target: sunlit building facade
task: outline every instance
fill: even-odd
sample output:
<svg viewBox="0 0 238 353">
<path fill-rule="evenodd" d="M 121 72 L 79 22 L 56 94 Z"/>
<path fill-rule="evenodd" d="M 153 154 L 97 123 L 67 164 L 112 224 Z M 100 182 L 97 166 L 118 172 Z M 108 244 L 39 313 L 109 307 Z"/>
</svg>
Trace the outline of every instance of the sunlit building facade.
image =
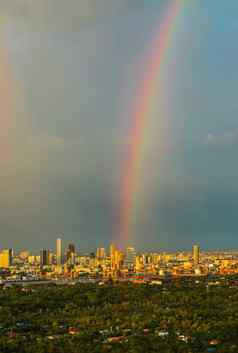
<svg viewBox="0 0 238 353">
<path fill-rule="evenodd" d="M 12 264 L 12 249 L 5 249 L 0 252 L 0 268 L 9 268 Z"/>
<path fill-rule="evenodd" d="M 134 247 L 127 247 L 126 249 L 126 253 L 124 263 L 125 267 L 132 270 L 132 268 L 133 270 L 136 264 L 136 251 Z"/>
<path fill-rule="evenodd" d="M 200 247 L 198 245 L 194 245 L 193 248 L 193 258 L 194 266 L 198 266 L 200 261 Z"/>
<path fill-rule="evenodd" d="M 57 238 L 56 243 L 56 261 L 58 266 L 62 265 L 63 260 L 62 257 L 62 240 L 61 238 Z"/>
</svg>

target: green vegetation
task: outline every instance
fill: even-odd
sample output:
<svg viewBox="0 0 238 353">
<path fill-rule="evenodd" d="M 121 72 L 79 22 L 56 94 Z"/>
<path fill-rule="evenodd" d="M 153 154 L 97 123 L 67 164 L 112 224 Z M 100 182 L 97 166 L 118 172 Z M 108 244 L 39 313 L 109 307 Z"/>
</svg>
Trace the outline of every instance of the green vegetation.
<svg viewBox="0 0 238 353">
<path fill-rule="evenodd" d="M 166 352 L 187 353 L 218 352 L 223 353 L 238 352 L 238 291 L 235 280 L 224 280 L 214 285 L 208 285 L 208 279 L 198 282 L 190 280 L 171 281 L 160 286 L 147 284 L 140 285 L 124 283 L 109 283 L 101 286 L 97 284 L 77 284 L 73 286 L 39 285 L 24 287 L 14 287 L 0 290 L 0 352 L 23 353 L 77 353 L 116 352 L 140 353 Z"/>
</svg>

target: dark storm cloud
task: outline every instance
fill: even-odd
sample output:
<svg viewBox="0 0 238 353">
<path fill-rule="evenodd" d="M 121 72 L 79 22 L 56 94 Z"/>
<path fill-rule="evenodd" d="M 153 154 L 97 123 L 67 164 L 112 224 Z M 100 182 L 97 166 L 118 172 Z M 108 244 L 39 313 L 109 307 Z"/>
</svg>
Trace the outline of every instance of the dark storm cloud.
<svg viewBox="0 0 238 353">
<path fill-rule="evenodd" d="M 57 235 L 61 234 L 66 241 L 74 241 L 81 250 L 107 245 L 112 239 L 117 239 L 120 201 L 120 181 L 128 149 L 127 130 L 131 123 L 130 112 L 136 97 L 135 93 L 145 70 L 138 62 L 143 59 L 153 39 L 154 30 L 160 25 L 162 5 L 167 4 L 166 0 L 0 0 L 0 17 L 5 41 L 3 47 L 8 55 L 13 86 L 17 82 L 20 109 L 11 96 L 15 112 L 9 132 L 9 144 L 11 151 L 4 150 L 0 159 L 0 214 L 1 246 L 26 247 L 37 249 L 41 247 L 53 247 Z M 189 248 L 193 242 L 200 242 L 203 247 L 224 246 L 237 246 L 238 172 L 237 160 L 238 146 L 237 102 L 238 80 L 237 62 L 238 58 L 237 42 L 238 29 L 235 24 L 238 12 L 237 0 L 208 2 L 203 0 L 185 8 L 175 34 L 168 61 L 164 66 L 161 83 L 162 97 L 155 97 L 166 107 L 153 117 L 148 115 L 148 127 L 163 118 L 168 124 L 167 138 L 171 144 L 170 150 L 161 153 L 159 144 L 155 137 L 161 134 L 147 132 L 149 145 L 142 168 L 145 178 L 139 176 L 138 184 L 145 184 L 137 195 L 135 231 L 132 235 L 136 247 L 156 249 L 161 248 Z"/>
<path fill-rule="evenodd" d="M 43 0 L 39 1 L 31 0 L 12 0 L 10 1 L 0 0 L 0 7 L 1 15 L 10 20 L 14 20 L 19 24 L 26 26 L 26 28 L 35 30 L 39 29 L 46 30 L 50 29 L 57 30 L 77 30 L 82 26 L 95 23 L 104 19 L 109 16 L 122 15 L 132 11 L 136 11 L 145 7 L 145 0 L 134 1 L 122 0 L 119 1 L 115 0 L 71 0 L 67 1 L 63 0 Z"/>
</svg>

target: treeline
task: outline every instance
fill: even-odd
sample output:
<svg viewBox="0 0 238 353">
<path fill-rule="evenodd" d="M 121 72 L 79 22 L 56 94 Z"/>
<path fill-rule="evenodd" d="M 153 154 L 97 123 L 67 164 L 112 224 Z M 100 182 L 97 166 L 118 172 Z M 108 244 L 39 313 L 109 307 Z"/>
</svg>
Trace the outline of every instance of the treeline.
<svg viewBox="0 0 238 353">
<path fill-rule="evenodd" d="M 96 284 L 79 284 L 72 286 L 63 286 L 51 285 L 24 287 L 15 287 L 0 290 L 0 352 L 23 353 L 59 353 L 132 352 L 136 353 L 155 352 L 199 353 L 206 352 L 238 352 L 238 290 L 235 284 L 224 281 L 220 283 L 208 283 L 204 281 L 189 281 L 181 280 L 166 283 L 160 286 L 147 284 L 139 285 L 124 283 L 109 283 L 101 286 Z"/>
</svg>

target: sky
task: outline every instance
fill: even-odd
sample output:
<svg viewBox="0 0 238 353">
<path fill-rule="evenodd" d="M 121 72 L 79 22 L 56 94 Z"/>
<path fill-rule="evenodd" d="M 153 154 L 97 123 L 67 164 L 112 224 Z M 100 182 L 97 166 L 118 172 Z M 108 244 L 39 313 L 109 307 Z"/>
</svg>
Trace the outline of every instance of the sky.
<svg viewBox="0 0 238 353">
<path fill-rule="evenodd" d="M 81 252 L 92 250 L 99 246 L 108 246 L 111 241 L 118 243 L 120 186 L 124 163 L 128 152 L 128 133 L 135 96 L 146 68 L 145 64 L 154 36 L 159 30 L 168 0 L 43 0 L 37 2 L 33 0 L 0 0 L 0 89 L 2 102 L 0 109 L 0 136 L 1 140 L 0 163 L 0 248 L 28 249 L 54 248 L 56 237 L 61 236 L 66 244 L 73 241 Z M 155 99 L 158 103 L 156 111 L 148 117 L 148 128 L 146 132 L 148 144 L 139 178 L 140 189 L 136 198 L 136 215 L 131 236 L 128 242 L 140 250 L 161 250 L 190 249 L 193 243 L 199 243 L 203 249 L 238 248 L 238 118 L 238 72 L 237 68 L 238 56 L 238 0 L 182 1 L 184 5 L 178 20 L 162 71 Z M 161 120 L 166 122 L 169 149 L 161 150 L 157 129 Z"/>
</svg>

